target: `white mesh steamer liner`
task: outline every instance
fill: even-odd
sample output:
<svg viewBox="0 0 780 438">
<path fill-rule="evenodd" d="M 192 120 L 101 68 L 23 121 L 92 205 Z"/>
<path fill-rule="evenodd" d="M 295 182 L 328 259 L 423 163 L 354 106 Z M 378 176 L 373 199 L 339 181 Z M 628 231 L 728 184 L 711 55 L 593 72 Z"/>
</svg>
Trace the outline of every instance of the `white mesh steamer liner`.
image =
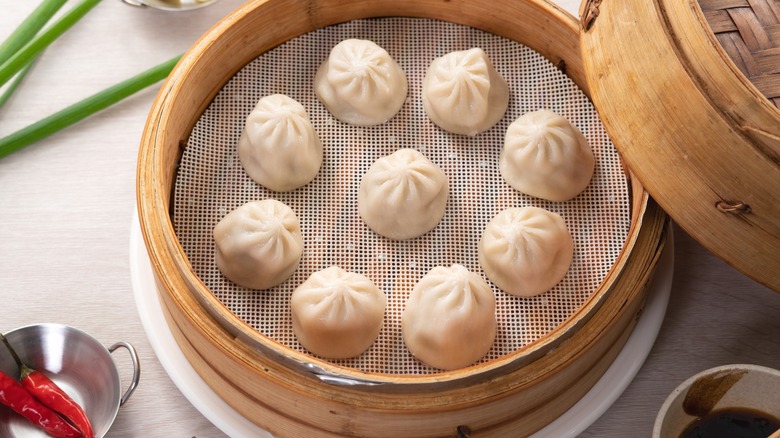
<svg viewBox="0 0 780 438">
<path fill-rule="evenodd" d="M 289 302 L 292 291 L 314 272 L 333 265 L 369 276 L 389 297 L 384 326 L 375 344 L 360 357 L 332 362 L 364 372 L 409 375 L 431 374 L 440 371 L 423 365 L 407 352 L 400 330 L 400 316 L 413 285 L 434 266 L 458 263 L 484 276 L 476 255 L 479 239 L 488 221 L 505 207 L 533 205 L 561 214 L 575 240 L 574 264 L 562 282 L 541 296 L 530 298 L 513 297 L 493 286 L 497 299 L 498 332 L 495 343 L 483 361 L 494 359 L 533 343 L 571 317 L 596 290 L 617 259 L 627 237 L 631 221 L 629 187 L 618 156 L 588 98 L 569 78 L 536 51 L 515 42 L 462 25 L 426 19 L 387 18 L 358 20 L 313 31 L 282 44 L 249 63 L 225 85 L 194 127 L 181 160 L 175 186 L 173 219 L 176 233 L 195 272 L 221 302 L 241 319 L 271 339 L 305 353 L 293 334 Z M 582 194 L 569 202 L 549 202 L 516 192 L 502 179 L 497 165 L 507 126 L 523 113 L 545 108 L 563 115 L 584 133 L 596 157 L 596 170 L 590 185 Z M 272 197 L 290 206 L 300 218 L 305 247 L 300 266 L 288 281 L 270 290 L 259 291 L 240 288 L 222 276 L 215 263 L 214 225 L 225 215 L 245 202 Z M 387 240 L 368 229 L 357 213 L 357 192 L 361 178 L 374 161 L 401 148 L 417 149 L 442 168 L 450 180 L 450 194 L 444 218 L 434 230 L 418 238 L 401 242 Z M 303 104 L 324 146 L 324 162 L 316 178 L 304 187 L 288 193 L 273 193 L 248 178 L 240 163 L 235 149 L 247 115 L 262 96 L 283 93 Z M 370 39 L 388 51 L 406 72 L 410 94 L 399 113 L 388 122 L 374 127 L 355 127 L 335 120 L 316 97 L 313 90 L 314 75 L 334 45 L 347 38 Z M 448 133 L 434 125 L 424 113 L 420 87 L 430 61 L 449 52 L 481 47 L 508 83 L 511 94 L 507 113 L 495 127 L 472 138 Z"/>
</svg>

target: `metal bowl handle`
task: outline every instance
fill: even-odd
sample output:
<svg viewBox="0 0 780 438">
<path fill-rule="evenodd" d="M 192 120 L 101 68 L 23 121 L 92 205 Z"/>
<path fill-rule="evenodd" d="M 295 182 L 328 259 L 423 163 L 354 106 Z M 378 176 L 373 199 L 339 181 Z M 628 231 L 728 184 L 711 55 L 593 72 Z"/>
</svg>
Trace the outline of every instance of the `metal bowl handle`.
<svg viewBox="0 0 780 438">
<path fill-rule="evenodd" d="M 122 396 L 120 400 L 120 407 L 125 404 L 137 387 L 140 377 L 140 364 L 137 353 L 133 346 L 129 343 L 120 341 L 108 348 L 109 352 L 112 353 L 119 348 L 123 347 L 127 349 L 130 355 L 133 365 L 133 373 L 132 380 L 128 388 Z"/>
<path fill-rule="evenodd" d="M 132 0 L 120 0 L 124 3 L 131 6 L 138 7 L 146 7 L 149 6 L 141 2 Z"/>
</svg>

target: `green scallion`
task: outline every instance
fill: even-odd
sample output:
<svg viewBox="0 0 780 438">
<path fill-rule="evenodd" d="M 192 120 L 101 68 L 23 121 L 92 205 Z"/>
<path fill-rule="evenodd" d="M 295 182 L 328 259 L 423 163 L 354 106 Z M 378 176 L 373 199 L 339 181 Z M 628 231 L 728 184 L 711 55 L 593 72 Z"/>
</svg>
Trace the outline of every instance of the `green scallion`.
<svg viewBox="0 0 780 438">
<path fill-rule="evenodd" d="M 30 63 L 34 57 L 71 27 L 89 11 L 101 1 L 99 0 L 81 0 L 75 6 L 17 51 L 6 61 L 0 67 L 0 87 L 4 84 L 20 70 Z"/>
<path fill-rule="evenodd" d="M 3 92 L 0 96 L 0 109 L 3 106 L 13 93 L 20 84 L 35 62 L 37 60 L 33 60 L 33 61 L 29 63 L 15 76 L 13 81 L 11 81 Z"/>
<path fill-rule="evenodd" d="M 179 56 L 93 95 L 3 138 L 0 138 L 0 158 L 10 154 L 22 148 L 57 132 L 167 77 L 180 58 Z"/>
<path fill-rule="evenodd" d="M 50 19 L 68 0 L 44 0 L 6 39 L 0 46 L 0 66 L 4 63 L 22 47 L 34 37 L 38 32 Z"/>
</svg>

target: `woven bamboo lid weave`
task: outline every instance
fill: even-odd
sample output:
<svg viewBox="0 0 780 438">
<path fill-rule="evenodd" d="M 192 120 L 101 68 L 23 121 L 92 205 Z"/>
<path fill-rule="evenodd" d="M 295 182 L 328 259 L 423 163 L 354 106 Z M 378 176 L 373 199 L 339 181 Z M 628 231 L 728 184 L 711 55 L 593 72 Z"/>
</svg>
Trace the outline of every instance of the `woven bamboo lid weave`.
<svg viewBox="0 0 780 438">
<path fill-rule="evenodd" d="M 720 44 L 740 71 L 773 103 L 780 108 L 780 0 L 698 0 L 706 19 Z"/>
<path fill-rule="evenodd" d="M 776 0 L 588 0 L 581 6 L 581 47 L 592 98 L 610 135 L 627 164 L 653 197 L 678 224 L 711 251 L 742 272 L 776 291 L 780 291 L 780 111 L 776 105 L 780 88 L 780 2 Z"/>
</svg>

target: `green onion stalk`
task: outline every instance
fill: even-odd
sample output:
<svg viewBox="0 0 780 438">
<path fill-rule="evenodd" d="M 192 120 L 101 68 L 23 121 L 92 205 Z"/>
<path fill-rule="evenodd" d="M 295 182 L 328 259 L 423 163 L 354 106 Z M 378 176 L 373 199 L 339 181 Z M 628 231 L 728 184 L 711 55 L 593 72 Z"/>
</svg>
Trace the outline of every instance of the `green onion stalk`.
<svg viewBox="0 0 780 438">
<path fill-rule="evenodd" d="M 44 0 L 14 31 L 3 43 L 0 43 L 0 65 L 2 65 L 23 46 L 32 39 L 60 8 L 65 4 L 67 0 Z"/>
<path fill-rule="evenodd" d="M 35 59 L 29 63 L 17 74 L 0 96 L 0 108 L 3 106 L 23 80 L 26 75 L 35 63 Z"/>
<path fill-rule="evenodd" d="M 55 133 L 145 88 L 166 78 L 182 56 L 178 56 L 106 89 L 3 138 L 0 138 L 0 158 L 1 158 Z"/>
<path fill-rule="evenodd" d="M 18 29 L 8 38 L 12 41 L 4 51 L 12 51 L 7 60 L 0 56 L 0 86 L 2 86 L 18 72 L 27 66 L 37 55 L 77 22 L 102 0 L 82 0 L 49 26 L 21 47 L 14 51 L 14 47 L 21 41 L 24 41 L 23 37 L 29 37 L 34 27 L 38 25 L 40 20 L 36 19 L 34 23 L 28 23 L 27 19 L 20 25 L 22 32 L 17 35 Z M 41 19 L 46 16 L 41 12 Z"/>
<path fill-rule="evenodd" d="M 44 0 L 0 45 L 0 67 L 38 33 L 41 29 L 66 2 L 68 0 Z M 0 96 L 0 107 L 2 107 L 18 87 L 36 61 L 32 58 L 15 76 L 13 80 L 6 88 Z"/>
</svg>

